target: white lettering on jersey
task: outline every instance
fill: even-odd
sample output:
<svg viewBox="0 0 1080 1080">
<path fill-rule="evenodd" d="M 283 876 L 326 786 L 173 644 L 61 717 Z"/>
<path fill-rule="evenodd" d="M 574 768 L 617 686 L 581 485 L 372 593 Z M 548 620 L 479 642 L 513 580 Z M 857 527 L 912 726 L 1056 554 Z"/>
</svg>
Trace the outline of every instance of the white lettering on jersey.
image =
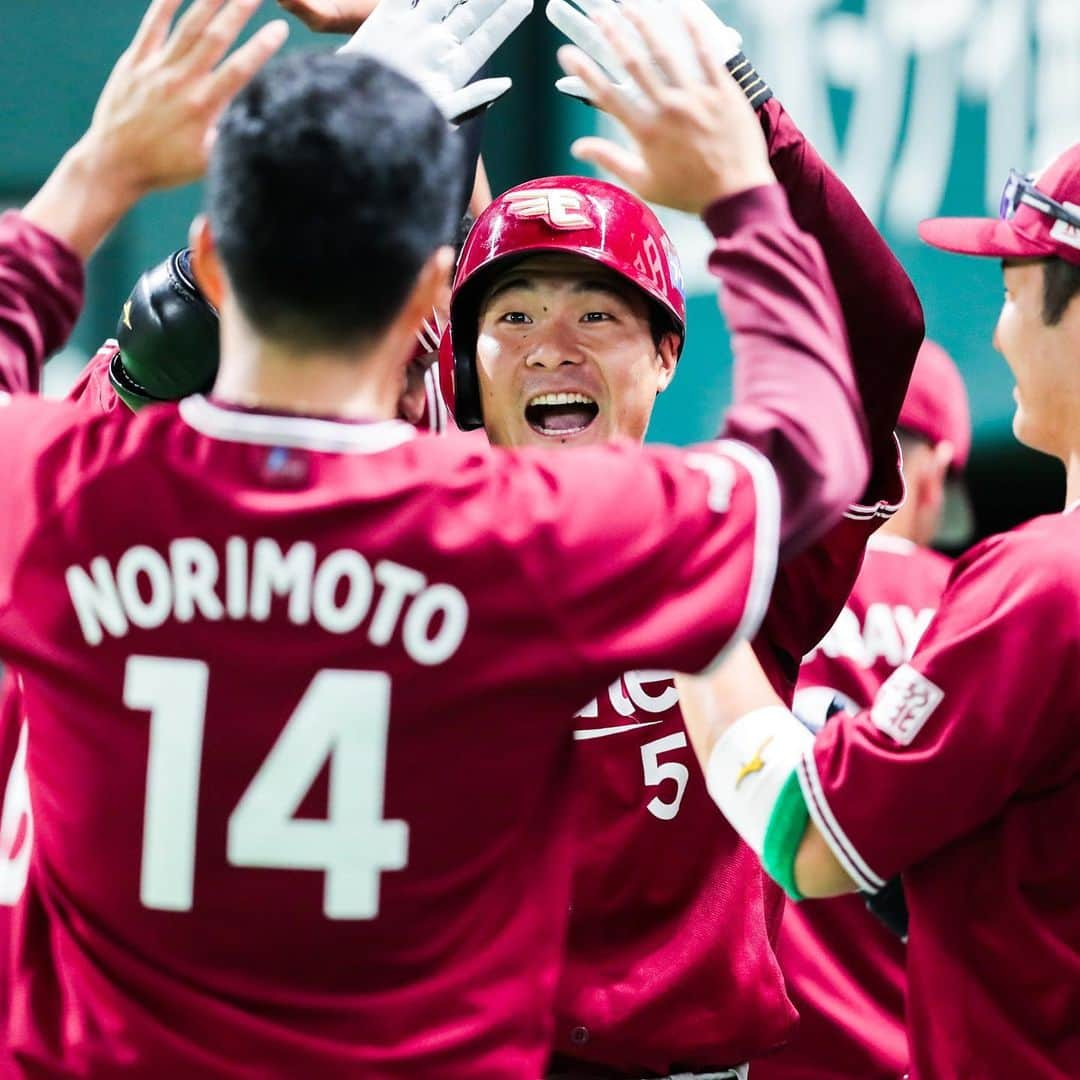
<svg viewBox="0 0 1080 1080">
<path fill-rule="evenodd" d="M 926 608 L 916 611 L 905 605 L 890 606 L 884 603 L 875 603 L 868 606 L 864 622 L 860 624 L 858 617 L 850 608 L 844 608 L 817 648 L 807 655 L 806 660 L 812 659 L 819 648 L 827 657 L 848 659 L 862 668 L 870 669 L 881 659 L 894 668 L 910 660 L 918 643 L 935 614 L 935 608 Z"/>
<path fill-rule="evenodd" d="M 625 674 L 610 685 L 607 692 L 608 699 L 614 712 L 621 717 L 631 717 L 636 709 L 653 714 L 660 714 L 675 706 L 678 701 L 678 693 L 674 683 L 674 674 L 669 671 L 642 670 Z M 580 719 L 596 719 L 599 714 L 599 699 L 593 699 L 574 715 Z M 646 688 L 665 682 L 671 684 L 655 692 Z M 589 734 L 578 737 L 589 738 Z"/>
<path fill-rule="evenodd" d="M 74 564 L 65 571 L 65 581 L 84 638 L 90 646 L 99 645 L 106 635 L 123 637 L 132 625 L 145 629 L 159 628 L 169 618 L 188 623 L 196 617 L 211 621 L 251 619 L 264 622 L 270 615 L 275 598 L 285 602 L 289 620 L 300 627 L 313 623 L 330 634 L 350 634 L 370 616 L 367 639 L 376 646 L 387 646 L 400 627 L 403 649 L 414 662 L 427 666 L 442 664 L 458 650 L 467 629 L 468 605 L 462 592 L 449 584 L 429 583 L 421 572 L 386 559 L 372 565 L 358 550 L 337 549 L 318 562 L 314 544 L 298 540 L 284 552 L 275 539 L 231 537 L 226 543 L 223 561 L 211 545 L 196 537 L 172 540 L 167 557 L 146 545 L 134 545 L 121 555 L 114 569 L 102 555 L 91 559 L 88 570 Z"/>
<path fill-rule="evenodd" d="M 684 464 L 707 475 L 710 484 L 708 498 L 709 509 L 716 513 L 725 513 L 729 510 L 732 491 L 736 481 L 735 469 L 730 459 L 706 452 L 689 452 L 684 458 Z"/>
<path fill-rule="evenodd" d="M 507 213 L 522 219 L 541 218 L 555 229 L 570 230 L 592 228 L 595 224 L 583 213 L 582 195 L 569 189 L 554 188 L 550 189 L 535 189 L 513 193 L 507 197 Z"/>
<path fill-rule="evenodd" d="M 881 686 L 871 712 L 871 719 L 875 726 L 903 746 L 909 746 L 944 697 L 943 690 L 912 667 L 906 664 L 897 669 Z"/>
</svg>

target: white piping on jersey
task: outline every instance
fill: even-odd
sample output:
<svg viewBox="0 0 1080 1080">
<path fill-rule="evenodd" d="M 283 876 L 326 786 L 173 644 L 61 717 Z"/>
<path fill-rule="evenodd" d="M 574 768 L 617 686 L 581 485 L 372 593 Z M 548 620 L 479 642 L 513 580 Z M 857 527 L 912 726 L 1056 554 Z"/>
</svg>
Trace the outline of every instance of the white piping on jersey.
<svg viewBox="0 0 1080 1080">
<path fill-rule="evenodd" d="M 591 729 L 580 729 L 573 732 L 574 740 L 583 741 L 601 738 L 633 730 L 641 729 L 659 724 L 664 721 L 637 722 L 610 727 Z"/>
<path fill-rule="evenodd" d="M 448 428 L 449 417 L 449 410 L 442 394 L 439 376 L 439 362 L 437 358 L 424 374 L 428 415 L 430 419 L 430 427 L 433 432 L 442 433 Z"/>
<path fill-rule="evenodd" d="M 1067 506 L 1063 512 L 1063 514 L 1069 514 L 1077 510 L 1080 506 L 1080 499 L 1078 499 L 1068 506 Z"/>
<path fill-rule="evenodd" d="M 870 520 L 876 517 L 887 518 L 892 516 L 899 510 L 906 498 L 906 482 L 903 475 L 902 466 L 902 450 L 897 436 L 894 431 L 893 438 L 897 456 L 897 468 L 901 483 L 901 492 L 899 501 L 895 503 L 890 503 L 885 500 L 880 500 L 874 505 L 855 503 L 849 505 L 844 517 L 851 520 Z"/>
<path fill-rule="evenodd" d="M 826 843 L 852 880 L 865 892 L 876 893 L 885 885 L 885 880 L 877 875 L 860 855 L 840 825 L 826 799 L 817 769 L 813 744 L 807 748 L 800 761 L 797 770 L 800 786 L 809 813 Z"/>
<path fill-rule="evenodd" d="M 750 445 L 736 440 L 725 439 L 714 442 L 713 447 L 739 462 L 749 472 L 755 495 L 755 523 L 751 575 L 742 616 L 732 636 L 712 662 L 703 669 L 703 674 L 715 670 L 736 643 L 752 638 L 757 632 L 768 608 L 777 570 L 780 522 L 780 500 L 779 487 L 774 468 L 767 458 Z"/>
<path fill-rule="evenodd" d="M 915 553 L 918 549 L 918 545 L 906 537 L 895 535 L 877 533 L 868 538 L 865 546 L 869 549 L 885 551 L 897 554 L 909 555 Z"/>
<path fill-rule="evenodd" d="M 396 447 L 416 437 L 416 430 L 405 421 L 391 420 L 357 423 L 299 416 L 246 412 L 219 407 L 200 394 L 182 400 L 179 405 L 180 417 L 192 428 L 207 436 L 225 441 L 333 452 L 364 453 L 379 453 Z"/>
</svg>

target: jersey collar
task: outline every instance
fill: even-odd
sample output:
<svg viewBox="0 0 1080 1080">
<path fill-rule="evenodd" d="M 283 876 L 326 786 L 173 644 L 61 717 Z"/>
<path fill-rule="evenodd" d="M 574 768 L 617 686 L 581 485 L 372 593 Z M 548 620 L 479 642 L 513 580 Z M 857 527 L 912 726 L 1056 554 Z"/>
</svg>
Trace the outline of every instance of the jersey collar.
<svg viewBox="0 0 1080 1080">
<path fill-rule="evenodd" d="M 254 411 L 212 401 L 201 394 L 183 399 L 179 404 L 179 415 L 189 426 L 206 436 L 224 441 L 331 452 L 373 454 L 394 448 L 416 437 L 417 431 L 413 426 L 401 420 L 355 421 L 310 417 L 292 414 Z"/>
</svg>

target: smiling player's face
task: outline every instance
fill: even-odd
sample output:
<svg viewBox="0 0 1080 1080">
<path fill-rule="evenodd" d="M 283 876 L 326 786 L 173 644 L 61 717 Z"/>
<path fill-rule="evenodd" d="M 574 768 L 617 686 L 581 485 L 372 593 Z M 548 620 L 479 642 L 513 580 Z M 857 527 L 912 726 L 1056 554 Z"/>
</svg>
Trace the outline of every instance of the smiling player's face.
<svg viewBox="0 0 1080 1080">
<path fill-rule="evenodd" d="M 493 444 L 505 446 L 564 446 L 603 443 L 619 435 L 639 442 L 644 438 L 657 394 L 669 384 L 678 355 L 678 337 L 670 332 L 655 342 L 650 324 L 650 300 L 616 274 L 582 257 L 555 254 L 530 257 L 510 268 L 492 283 L 481 306 L 476 357 L 486 430 Z"/>
<path fill-rule="evenodd" d="M 1019 441 L 1035 449 L 1064 459 L 1075 438 L 1073 426 L 1080 413 L 1080 380 L 1077 376 L 1076 354 L 1080 333 L 1080 297 L 1075 298 L 1058 325 L 1047 325 L 1044 319 L 1044 265 L 1042 260 L 1009 260 L 1004 265 L 1005 299 L 994 336 L 994 345 L 1004 357 L 1014 376 L 1016 409 L 1013 424 L 1014 434 Z"/>
</svg>

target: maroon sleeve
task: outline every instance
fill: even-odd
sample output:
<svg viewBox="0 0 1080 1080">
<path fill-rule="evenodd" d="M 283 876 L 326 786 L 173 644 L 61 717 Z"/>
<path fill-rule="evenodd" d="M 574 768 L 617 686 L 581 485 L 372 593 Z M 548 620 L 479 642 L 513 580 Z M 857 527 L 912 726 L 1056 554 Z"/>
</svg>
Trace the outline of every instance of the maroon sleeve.
<svg viewBox="0 0 1080 1080">
<path fill-rule="evenodd" d="M 67 246 L 24 219 L 18 212 L 10 211 L 0 215 L 0 389 L 10 392 L 37 391 L 40 385 L 41 366 L 47 357 L 66 343 L 82 305 L 84 281 L 82 261 Z"/>
<path fill-rule="evenodd" d="M 869 430 L 872 468 L 870 482 L 839 523 L 809 548 L 781 566 L 763 630 L 783 666 L 794 674 L 801 656 L 812 648 L 839 614 L 856 578 L 866 541 L 904 499 L 898 451 L 893 433 L 924 331 L 923 312 L 913 284 L 891 250 L 838 176 L 828 167 L 775 98 L 765 105 L 760 113 L 768 141 L 772 167 L 787 195 L 794 221 L 820 243 L 834 283 L 850 345 L 856 382 Z"/>
<path fill-rule="evenodd" d="M 892 435 L 925 331 L 922 308 L 912 282 L 886 243 L 839 177 L 828 167 L 775 98 L 765 105 L 760 114 L 767 137 L 772 167 L 786 194 L 794 222 L 819 242 L 832 277 L 849 340 L 856 381 L 868 425 L 874 471 L 869 490 L 861 502 L 872 505 L 895 494 L 895 451 Z"/>
<path fill-rule="evenodd" d="M 1080 763 L 1075 721 L 1080 709 L 1076 672 L 1080 661 L 1076 614 L 1080 607 L 1080 578 L 1074 557 L 1078 528 L 1058 520 L 995 538 L 958 562 L 938 612 L 909 665 L 903 665 L 882 685 L 871 709 L 856 716 L 839 716 L 825 726 L 799 767 L 800 781 L 813 820 L 848 873 L 863 889 L 876 890 L 886 879 L 920 862 L 997 815 L 1008 800 L 1064 783 Z"/>
<path fill-rule="evenodd" d="M 864 422 L 837 300 L 819 244 L 794 224 L 782 189 L 770 184 L 710 205 L 703 217 L 717 241 L 708 265 L 721 282 L 720 303 L 732 335 L 735 360 L 734 402 L 725 419 L 724 434 L 754 446 L 773 463 L 781 493 L 781 554 L 787 557 L 822 535 L 864 488 L 868 477 L 868 456 Z"/>
</svg>

